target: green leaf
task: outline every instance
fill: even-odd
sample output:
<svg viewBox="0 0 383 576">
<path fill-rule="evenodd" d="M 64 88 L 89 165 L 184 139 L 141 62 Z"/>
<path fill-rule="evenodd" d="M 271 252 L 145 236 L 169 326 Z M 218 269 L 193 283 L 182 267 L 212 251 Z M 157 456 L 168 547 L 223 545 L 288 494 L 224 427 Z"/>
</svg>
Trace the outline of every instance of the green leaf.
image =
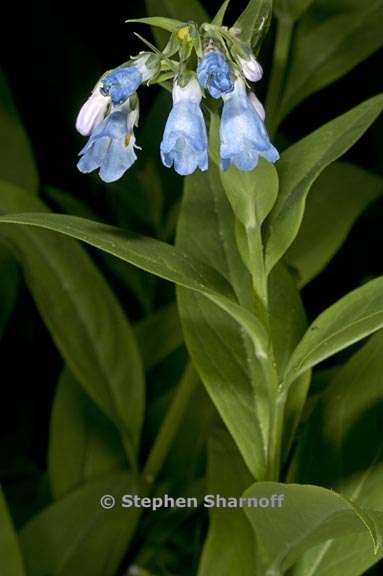
<svg viewBox="0 0 383 576">
<path fill-rule="evenodd" d="M 246 507 L 244 509 L 253 527 L 261 553 L 258 557 L 260 574 L 280 575 L 286 570 L 309 548 L 321 542 L 354 533 L 369 533 L 371 550 L 377 545 L 376 522 L 364 511 L 340 495 L 332 491 L 316 486 L 270 482 L 255 483 L 243 493 L 243 498 L 257 498 L 256 506 Z M 279 508 L 278 495 L 284 496 Z"/>
<path fill-rule="evenodd" d="M 272 0 L 250 0 L 247 6 L 233 26 L 242 29 L 241 40 L 250 44 L 256 52 L 268 29 L 272 14 Z"/>
<path fill-rule="evenodd" d="M 310 326 L 293 353 L 286 371 L 286 380 L 296 377 L 325 359 L 383 327 L 383 275 L 352 291 L 321 314 Z"/>
<path fill-rule="evenodd" d="M 211 268 L 203 264 L 194 258 L 166 243 L 146 237 L 128 233 L 118 228 L 76 217 L 53 214 L 18 214 L 10 216 L 4 216 L 0 218 L 0 223 L 26 224 L 37 227 L 49 229 L 84 241 L 90 244 L 158 276 L 204 294 L 238 321 L 251 336 L 257 349 L 257 354 L 264 355 L 268 344 L 265 330 L 255 316 L 247 312 L 233 300 L 232 291 L 224 279 Z"/>
<path fill-rule="evenodd" d="M 134 330 L 141 353 L 145 369 L 148 370 L 159 363 L 171 353 L 183 344 L 183 334 L 177 311 L 175 304 L 170 304 L 152 314 L 140 321 L 134 326 Z"/>
<path fill-rule="evenodd" d="M 124 442 L 132 460 L 138 446 L 143 418 L 145 389 L 142 364 L 134 334 L 124 313 L 110 288 L 83 248 L 73 241 L 45 231 L 31 228 L 2 225 L 1 231 L 20 260 L 27 283 L 42 316 L 57 346 L 73 373 L 87 392 L 104 412 L 110 417 L 119 428 L 123 436 Z M 9 184 L 1 183 L 0 188 L 0 212 L 12 212 L 32 210 L 40 212 L 47 209 L 38 199 Z M 46 211 L 42 218 L 54 217 Z"/>
<path fill-rule="evenodd" d="M 303 218 L 306 198 L 311 186 L 323 169 L 349 149 L 362 135 L 374 121 L 382 110 L 383 106 L 383 93 L 366 101 L 344 114 L 326 124 L 291 147 L 283 153 L 277 165 L 280 183 L 280 192 L 276 203 L 267 221 L 266 260 L 267 270 L 271 270 L 275 264 L 283 255 L 292 243 L 296 236 Z"/>
<path fill-rule="evenodd" d="M 2 490 L 0 486 L 0 524 L 1 528 L 0 533 L 0 572 L 5 576 L 25 576 L 24 564 L 20 550 L 17 535 L 14 529 L 13 523 L 9 513 L 5 498 Z"/>
<path fill-rule="evenodd" d="M 293 481 L 319 483 L 340 492 L 363 507 L 383 510 L 383 496 L 381 488 L 383 479 L 382 450 L 380 429 L 383 416 L 383 330 L 375 335 L 339 370 L 330 382 L 311 415 L 304 434 L 301 439 L 289 472 L 289 479 Z M 383 556 L 383 550 L 373 553 L 368 535 L 358 534 L 327 542 L 308 551 L 294 569 L 294 576 L 337 576 L 342 573 L 351 576 L 360 576 Z"/>
<path fill-rule="evenodd" d="M 204 297 L 189 290 L 177 289 L 180 316 L 187 346 L 197 370 L 213 402 L 235 440 L 249 468 L 255 476 L 261 477 L 264 472 L 264 445 L 267 427 L 268 394 L 259 363 L 251 342 L 238 323 Z M 237 297 L 247 314 L 255 314 L 255 305 L 250 274 L 242 262 L 236 246 L 233 214 L 221 184 L 218 168 L 211 164 L 208 173 L 198 172 L 185 179 L 184 196 L 179 220 L 176 246 L 207 265 L 213 267 L 231 283 Z"/>
<path fill-rule="evenodd" d="M 60 377 L 52 409 L 49 440 L 49 458 L 48 465 L 51 491 L 56 500 L 88 481 L 102 475 L 124 468 L 126 464 L 123 447 L 117 430 L 97 408 L 84 392 L 69 370 L 65 369 Z"/>
<path fill-rule="evenodd" d="M 127 473 L 118 473 L 86 484 L 43 510 L 23 527 L 20 533 L 21 548 L 25 561 L 28 576 L 40 576 L 44 574 L 51 574 L 55 576 L 72 576 L 77 573 L 86 576 L 115 576 L 118 567 L 124 555 L 136 525 L 140 510 L 132 508 L 128 510 L 120 506 L 122 494 L 137 494 L 138 486 Z M 100 503 L 101 497 L 107 494 L 116 498 L 116 505 L 114 509 L 103 509 Z"/>
<path fill-rule="evenodd" d="M 161 17 L 143 17 L 145 18 L 133 19 L 129 19 L 124 22 L 129 23 L 139 23 L 146 24 L 151 26 L 158 27 L 169 32 L 174 32 L 178 27 L 182 27 L 185 23 L 185 22 L 171 18 Z"/>
<path fill-rule="evenodd" d="M 211 23 L 215 25 L 220 26 L 223 24 L 223 21 L 226 11 L 231 0 L 224 0 L 224 1 L 215 16 L 211 22 Z"/>
<path fill-rule="evenodd" d="M 38 191 L 38 175 L 30 143 L 17 111 L 9 88 L 6 82 L 4 75 L 0 72 L 0 122 L 2 134 L 2 141 L 7 144 L 2 147 L 2 151 L 0 157 L 0 178 L 9 181 L 22 187 L 34 194 Z"/>
<path fill-rule="evenodd" d="M 302 20 L 302 32 L 298 29 L 291 59 L 292 64 L 288 76 L 280 114 L 280 120 L 304 99 L 341 77 L 379 48 L 383 42 L 381 31 L 383 26 L 383 0 L 372 0 L 368 2 L 358 2 L 358 9 L 353 11 L 346 7 L 343 14 L 336 14 L 332 17 L 327 18 L 320 24 L 306 32 Z"/>
<path fill-rule="evenodd" d="M 274 0 L 273 7 L 275 14 L 278 18 L 289 18 L 294 21 L 298 20 L 309 7 L 313 2 L 315 0 Z"/>
<path fill-rule="evenodd" d="M 353 224 L 369 204 L 379 197 L 383 192 L 383 182 L 382 178 L 357 166 L 341 162 L 336 162 L 325 170 L 314 184 L 308 197 L 302 224 L 296 237 L 286 254 L 285 259 L 289 265 L 295 269 L 298 274 L 299 285 L 301 288 L 322 271 L 344 242 Z"/>
<path fill-rule="evenodd" d="M 255 539 L 251 525 L 242 509 L 231 509 L 215 507 L 210 510 L 210 523 L 199 566 L 198 576 L 211 576 L 215 574 L 222 576 L 253 576 L 255 568 Z M 209 445 L 208 476 L 207 494 L 218 494 L 226 498 L 233 497 L 239 498 L 244 490 L 252 483 L 253 479 L 231 439 L 226 432 L 222 431 L 211 438 Z"/>
</svg>

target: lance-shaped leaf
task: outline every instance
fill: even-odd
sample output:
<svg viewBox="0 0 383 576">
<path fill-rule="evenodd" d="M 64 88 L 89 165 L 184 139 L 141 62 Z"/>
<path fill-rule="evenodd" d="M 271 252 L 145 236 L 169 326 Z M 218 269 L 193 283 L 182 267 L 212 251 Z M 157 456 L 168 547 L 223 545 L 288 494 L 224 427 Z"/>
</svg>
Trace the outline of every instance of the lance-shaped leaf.
<svg viewBox="0 0 383 576">
<path fill-rule="evenodd" d="M 174 19 L 181 22 L 185 22 L 192 21 L 201 24 L 205 22 L 209 22 L 210 18 L 205 10 L 199 0 L 187 0 L 187 3 L 183 0 L 145 0 L 146 9 L 150 17 L 157 17 L 161 14 L 161 19 Z M 153 31 L 154 36 L 159 46 L 161 46 L 165 44 L 168 38 L 166 34 L 160 30 L 155 25 Z"/>
<path fill-rule="evenodd" d="M 235 23 L 233 27 L 241 29 L 241 39 L 245 42 L 250 43 L 256 52 L 263 38 L 267 31 L 270 23 L 272 12 L 272 0 L 250 0 L 247 6 Z"/>
<path fill-rule="evenodd" d="M 79 383 L 68 369 L 64 369 L 59 380 L 52 410 L 49 439 L 49 458 L 48 462 L 50 485 L 53 496 L 57 500 L 81 485 L 102 475 L 123 469 L 127 465 L 122 443 L 117 430 L 109 420 L 98 410 L 96 406 L 83 391 Z"/>
<path fill-rule="evenodd" d="M 209 530 L 202 553 L 198 572 L 198 576 L 210 576 L 215 573 L 224 576 L 253 576 L 255 568 L 255 557 L 256 553 L 255 538 L 250 522 L 242 509 L 230 509 L 217 507 L 210 510 L 210 517 Z M 244 490 L 252 484 L 253 479 L 242 458 L 232 440 L 225 431 L 213 435 L 209 443 L 208 480 L 206 492 L 210 494 L 218 494 L 226 498 L 235 497 L 239 498 Z"/>
<path fill-rule="evenodd" d="M 28 576 L 41 576 L 41 574 L 53 574 L 57 576 L 72 576 L 77 573 L 86 576 L 114 576 L 123 557 L 135 529 L 140 510 L 132 508 L 128 510 L 121 506 L 121 495 L 138 493 L 139 487 L 126 472 L 106 476 L 96 481 L 88 483 L 43 510 L 26 524 L 20 532 L 21 549 L 24 557 Z M 103 509 L 100 502 L 103 495 L 112 495 L 117 501 L 114 509 Z"/>
<path fill-rule="evenodd" d="M 285 379 L 289 381 L 330 356 L 367 336 L 383 327 L 383 276 L 381 276 L 352 291 L 321 314 L 311 325 L 296 348 L 287 367 Z"/>
<path fill-rule="evenodd" d="M 215 25 L 220 26 L 222 25 L 225 14 L 229 4 L 231 0 L 225 0 L 217 12 L 211 23 Z"/>
<path fill-rule="evenodd" d="M 248 506 L 244 508 L 255 532 L 260 553 L 257 559 L 260 574 L 278 575 L 283 573 L 307 550 L 318 543 L 356 533 L 365 533 L 369 535 L 371 551 L 378 546 L 378 536 L 375 517 L 369 516 L 367 512 L 335 492 L 317 486 L 293 484 L 285 484 L 274 482 L 262 482 L 254 484 L 244 492 L 243 497 L 249 499 Z"/>
<path fill-rule="evenodd" d="M 353 224 L 366 208 L 383 193 L 383 179 L 379 176 L 365 170 L 355 165 L 342 162 L 336 162 L 325 170 L 314 184 L 308 196 L 302 223 L 296 238 L 285 255 L 286 262 L 297 271 L 300 287 L 304 286 L 322 271 L 344 242 Z"/>
<path fill-rule="evenodd" d="M 338 158 L 356 142 L 374 121 L 383 109 L 383 93 L 366 101 L 339 117 L 326 124 L 285 151 L 277 165 L 280 182 L 280 193 L 267 222 L 266 253 L 266 261 L 267 269 L 271 270 L 275 264 L 283 255 L 296 237 L 303 218 L 306 198 L 311 186 L 325 167 Z"/>
<path fill-rule="evenodd" d="M 118 427 L 123 436 L 124 444 L 133 462 L 139 442 L 143 417 L 145 392 L 143 368 L 136 341 L 131 327 L 123 311 L 110 288 L 83 248 L 74 241 L 43 230 L 3 225 L 0 233 L 14 250 L 21 263 L 26 281 L 43 319 L 64 359 L 85 390 Z M 48 209 L 37 198 L 12 185 L 1 183 L 0 188 L 0 209 L 2 213 L 32 210 L 43 211 Z M 49 212 L 45 212 L 43 218 L 49 218 Z"/>
<path fill-rule="evenodd" d="M 300 439 L 294 459 L 289 472 L 289 481 L 317 483 L 336 490 L 366 508 L 383 510 L 383 494 L 381 488 L 383 480 L 383 455 L 380 429 L 383 416 L 383 330 L 375 335 L 340 369 L 330 381 L 325 391 L 319 399 Z M 340 573 L 350 576 L 360 576 L 383 556 L 382 548 L 376 555 L 372 552 L 369 536 L 364 533 L 326 542 L 308 551 L 294 569 L 294 576 L 335 576 Z"/>
<path fill-rule="evenodd" d="M 0 488 L 0 563 L 0 572 L 6 576 L 25 576 L 24 564 L 20 550 L 17 534 L 14 528 L 13 524 L 2 489 Z"/>
<path fill-rule="evenodd" d="M 284 116 L 305 98 L 341 77 L 379 48 L 383 42 L 381 31 L 383 26 L 383 0 L 372 0 L 368 2 L 357 2 L 357 9 L 352 10 L 348 6 L 344 6 L 344 13 L 335 12 L 335 16 L 325 19 L 322 23 L 306 32 L 302 20 L 302 30 L 298 30 L 291 59 L 291 64 L 281 108 L 280 119 Z"/>
<path fill-rule="evenodd" d="M 17 214 L 10 216 L 4 216 L 0 218 L 1 223 L 23 224 L 51 230 L 76 238 L 105 251 L 158 276 L 204 294 L 238 321 L 251 337 L 259 355 L 265 356 L 268 345 L 268 336 L 263 326 L 258 319 L 243 308 L 233 298 L 232 291 L 227 283 L 216 271 L 184 252 L 166 243 L 150 238 L 130 233 L 115 227 L 77 217 L 53 214 Z"/>
<path fill-rule="evenodd" d="M 183 21 L 171 18 L 161 17 L 145 17 L 143 18 L 126 20 L 126 23 L 141 23 L 160 28 L 169 32 L 174 32 L 178 28 L 185 24 Z"/>
</svg>

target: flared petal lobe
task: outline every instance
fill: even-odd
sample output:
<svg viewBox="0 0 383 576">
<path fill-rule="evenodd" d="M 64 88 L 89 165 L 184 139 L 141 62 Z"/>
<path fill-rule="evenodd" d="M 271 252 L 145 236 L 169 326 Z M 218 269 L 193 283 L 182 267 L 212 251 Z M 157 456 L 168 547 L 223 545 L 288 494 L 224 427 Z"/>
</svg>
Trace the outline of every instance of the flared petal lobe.
<svg viewBox="0 0 383 576">
<path fill-rule="evenodd" d="M 162 162 L 167 167 L 173 166 L 177 173 L 184 176 L 192 173 L 198 168 L 205 171 L 208 166 L 208 145 L 206 127 L 200 105 L 202 93 L 197 80 L 192 80 L 186 87 L 182 88 L 175 83 L 173 90 L 173 107 L 168 118 L 160 148 Z"/>
<path fill-rule="evenodd" d="M 198 81 L 203 88 L 208 90 L 208 91 L 213 98 L 218 99 L 224 94 L 232 91 L 234 87 L 229 65 L 224 55 L 218 51 L 211 51 L 204 55 L 198 65 L 197 72 Z"/>
<path fill-rule="evenodd" d="M 224 96 L 224 104 L 220 127 L 220 142 L 221 168 L 225 170 L 232 164 L 242 171 L 251 171 L 257 166 L 259 155 L 271 162 L 276 162 L 279 158 L 278 151 L 271 143 L 261 115 L 260 103 L 256 106 L 251 100 L 247 92 L 243 79 L 237 79 L 233 93 Z"/>
<path fill-rule="evenodd" d="M 118 180 L 130 168 L 137 158 L 135 151 L 135 139 L 133 131 L 133 127 L 135 122 L 135 111 L 131 111 L 129 105 L 125 105 L 115 110 L 99 125 L 95 129 L 92 133 L 87 143 L 80 153 L 81 158 L 77 165 L 79 170 L 84 173 L 88 173 L 98 169 L 100 177 L 103 181 L 108 183 Z"/>
</svg>

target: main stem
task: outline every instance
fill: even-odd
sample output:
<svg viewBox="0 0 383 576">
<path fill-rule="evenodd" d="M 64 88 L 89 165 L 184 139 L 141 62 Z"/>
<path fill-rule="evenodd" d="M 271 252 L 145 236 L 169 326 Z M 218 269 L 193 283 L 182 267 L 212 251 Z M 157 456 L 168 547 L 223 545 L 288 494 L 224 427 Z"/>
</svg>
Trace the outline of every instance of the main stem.
<svg viewBox="0 0 383 576">
<path fill-rule="evenodd" d="M 274 50 L 272 68 L 266 100 L 266 115 L 268 127 L 271 137 L 275 134 L 279 124 L 279 113 L 280 103 L 290 49 L 293 26 L 293 22 L 290 18 L 284 17 L 277 20 L 277 27 L 276 40 Z"/>
</svg>

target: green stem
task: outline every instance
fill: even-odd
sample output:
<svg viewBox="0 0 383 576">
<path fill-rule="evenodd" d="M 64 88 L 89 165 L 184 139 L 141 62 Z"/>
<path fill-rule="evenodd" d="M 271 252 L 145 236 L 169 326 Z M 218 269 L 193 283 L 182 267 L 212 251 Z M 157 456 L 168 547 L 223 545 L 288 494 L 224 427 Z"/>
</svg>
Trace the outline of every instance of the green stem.
<svg viewBox="0 0 383 576">
<path fill-rule="evenodd" d="M 269 434 L 268 455 L 267 480 L 272 481 L 278 481 L 280 476 L 282 445 L 283 434 L 284 414 L 286 399 L 286 392 L 278 393 L 274 399 L 271 411 Z"/>
<path fill-rule="evenodd" d="M 274 50 L 272 68 L 266 100 L 266 115 L 268 127 L 271 137 L 275 134 L 279 124 L 279 120 L 280 104 L 285 77 L 291 42 L 293 26 L 293 22 L 290 18 L 285 17 L 277 19 L 277 27 L 276 40 Z"/>
<path fill-rule="evenodd" d="M 168 454 L 171 445 L 174 439 L 185 412 L 187 406 L 198 381 L 198 378 L 191 363 L 186 370 L 175 393 L 165 418 L 144 467 L 142 475 L 146 483 L 152 484 L 155 480 Z"/>
</svg>

